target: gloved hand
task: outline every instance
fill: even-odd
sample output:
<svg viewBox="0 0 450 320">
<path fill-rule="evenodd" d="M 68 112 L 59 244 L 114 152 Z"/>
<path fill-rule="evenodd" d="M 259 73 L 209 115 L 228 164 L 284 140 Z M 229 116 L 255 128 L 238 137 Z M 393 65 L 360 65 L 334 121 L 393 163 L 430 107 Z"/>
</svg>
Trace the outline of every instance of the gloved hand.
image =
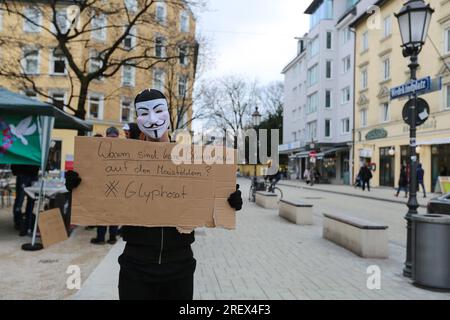
<svg viewBox="0 0 450 320">
<path fill-rule="evenodd" d="M 239 184 L 237 184 L 236 187 L 236 191 L 229 196 L 228 201 L 228 202 L 232 208 L 233 208 L 237 211 L 241 210 L 243 202 L 242 199 L 241 195 L 241 191 L 239 189 Z"/>
<path fill-rule="evenodd" d="M 82 180 L 77 172 L 70 170 L 65 173 L 65 183 L 66 189 L 70 192 L 74 189 L 80 184 Z"/>
</svg>

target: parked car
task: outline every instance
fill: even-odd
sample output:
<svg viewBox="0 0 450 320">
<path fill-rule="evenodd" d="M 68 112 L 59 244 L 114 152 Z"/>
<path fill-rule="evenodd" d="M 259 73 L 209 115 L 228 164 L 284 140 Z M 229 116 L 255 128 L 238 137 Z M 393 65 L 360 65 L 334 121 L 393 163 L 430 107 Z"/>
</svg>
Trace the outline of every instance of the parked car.
<svg viewBox="0 0 450 320">
<path fill-rule="evenodd" d="M 427 212 L 429 213 L 442 214 L 446 214 L 450 215 L 450 193 L 441 196 L 430 200 L 427 206 Z"/>
</svg>

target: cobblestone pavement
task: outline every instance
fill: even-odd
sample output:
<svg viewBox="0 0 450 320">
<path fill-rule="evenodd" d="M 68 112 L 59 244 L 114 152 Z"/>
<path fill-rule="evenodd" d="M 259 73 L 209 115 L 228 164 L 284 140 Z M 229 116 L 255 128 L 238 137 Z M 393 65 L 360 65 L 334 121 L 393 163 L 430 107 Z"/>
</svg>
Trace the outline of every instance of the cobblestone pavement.
<svg viewBox="0 0 450 320">
<path fill-rule="evenodd" d="M 450 299 L 450 293 L 442 293 L 429 291 L 413 286 L 410 280 L 401 276 L 405 254 L 404 241 L 399 238 L 389 244 L 390 255 L 389 259 L 363 259 L 348 251 L 322 238 L 322 222 L 320 205 L 315 206 L 314 226 L 301 226 L 290 223 L 278 216 L 277 210 L 262 209 L 245 200 L 243 211 L 237 212 L 237 228 L 233 231 L 218 229 L 199 229 L 196 233 L 196 240 L 193 246 L 194 253 L 197 260 L 197 269 L 195 275 L 195 299 L 221 299 L 225 300 L 242 299 L 267 299 L 271 300 L 314 299 Z M 74 298 L 79 299 L 117 299 L 117 289 L 118 269 L 117 258 L 123 246 L 121 241 L 116 246 L 94 272 Z M 381 269 L 381 290 L 371 290 L 367 288 L 368 273 L 366 268 L 375 264 Z M 310 191 L 300 191 L 295 188 L 284 188 L 287 197 L 321 198 Z M 390 211 L 400 211 L 393 218 L 393 224 L 403 224 L 404 209 L 402 205 L 384 203 L 395 207 Z M 326 204 L 331 208 L 337 207 L 333 198 L 308 199 Z M 377 210 L 377 205 L 384 206 L 382 201 L 370 200 L 359 204 Z M 249 180 L 240 179 L 241 188 L 245 199 L 249 184 Z M 341 197 L 341 203 L 354 206 L 346 197 Z M 372 214 L 366 211 L 365 215 Z"/>
<path fill-rule="evenodd" d="M 67 289 L 66 282 L 69 276 L 67 272 L 69 266 L 77 266 L 82 270 L 81 279 L 83 283 L 102 261 L 111 249 L 111 245 L 97 246 L 90 244 L 90 239 L 95 236 L 95 230 L 85 230 L 82 226 L 75 229 L 70 238 L 63 242 L 51 246 L 43 250 L 31 252 L 22 250 L 21 246 L 25 243 L 31 243 L 31 236 L 19 237 L 18 232 L 13 228 L 12 207 L 0 208 L 0 300 L 43 300 L 52 299 L 57 300 L 70 298 L 75 291 Z"/>
<path fill-rule="evenodd" d="M 320 184 L 316 184 L 311 187 L 304 182 L 299 180 L 281 180 L 278 185 L 298 187 L 304 190 L 319 191 L 336 194 L 353 196 L 358 198 L 380 200 L 393 203 L 397 203 L 406 205 L 408 198 L 405 198 L 405 194 L 403 190 L 399 195 L 399 197 L 395 197 L 396 189 L 387 187 L 381 187 L 371 188 L 371 191 L 362 191 L 362 188 L 356 188 L 352 186 L 344 185 Z M 429 200 L 435 197 L 439 196 L 439 194 L 431 193 L 427 193 L 427 198 L 424 198 L 422 190 L 416 194 L 420 207 L 425 208 Z"/>
<path fill-rule="evenodd" d="M 390 241 L 401 246 L 406 246 L 406 221 L 404 218 L 408 210 L 407 206 L 403 203 L 375 200 L 376 199 L 361 198 L 359 195 L 362 190 L 355 190 L 354 194 L 346 195 L 330 192 L 324 192 L 327 187 L 322 185 L 319 190 L 289 185 L 279 185 L 283 191 L 285 198 L 293 200 L 297 199 L 314 205 L 314 212 L 319 216 L 324 213 L 339 213 L 346 214 L 389 226 L 388 235 Z M 338 188 L 342 189 L 349 188 L 344 186 L 327 186 L 330 191 Z M 427 209 L 419 207 L 418 212 L 425 215 Z M 384 190 L 376 190 L 380 192 L 387 192 Z"/>
</svg>

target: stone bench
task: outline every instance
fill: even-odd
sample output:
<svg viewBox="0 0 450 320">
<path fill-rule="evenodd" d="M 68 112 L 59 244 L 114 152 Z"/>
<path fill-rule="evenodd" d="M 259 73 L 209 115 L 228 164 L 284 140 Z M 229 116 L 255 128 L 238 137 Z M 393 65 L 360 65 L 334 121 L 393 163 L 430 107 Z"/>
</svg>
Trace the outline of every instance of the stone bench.
<svg viewBox="0 0 450 320">
<path fill-rule="evenodd" d="M 274 193 L 262 191 L 257 191 L 256 194 L 256 204 L 264 208 L 270 209 L 274 209 L 278 208 L 278 198 L 276 194 Z"/>
<path fill-rule="evenodd" d="M 294 223 L 301 225 L 313 225 L 313 205 L 304 203 L 300 201 L 292 201 L 281 199 L 279 206 L 279 216 L 284 218 Z"/>
<path fill-rule="evenodd" d="M 324 214 L 323 231 L 323 238 L 331 241 L 347 249 L 364 258 L 388 258 L 389 254 L 388 245 L 388 234 L 387 232 L 388 226 L 382 225 L 346 215 L 338 214 Z"/>
</svg>

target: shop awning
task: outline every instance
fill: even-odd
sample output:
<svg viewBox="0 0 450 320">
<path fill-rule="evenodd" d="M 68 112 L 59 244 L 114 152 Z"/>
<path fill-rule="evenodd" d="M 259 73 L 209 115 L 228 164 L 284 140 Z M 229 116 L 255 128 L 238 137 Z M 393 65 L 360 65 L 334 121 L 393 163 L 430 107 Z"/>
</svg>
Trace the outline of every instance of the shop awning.
<svg viewBox="0 0 450 320">
<path fill-rule="evenodd" d="M 295 157 L 298 158 L 308 158 L 309 156 L 309 151 L 305 151 L 295 154 Z"/>
<path fill-rule="evenodd" d="M 317 154 L 317 158 L 323 158 L 325 155 L 341 151 L 347 151 L 351 148 L 343 146 L 345 147 L 338 147 L 329 149 L 324 151 Z M 297 158 L 308 158 L 309 156 L 310 151 L 304 151 L 293 155 Z"/>
<path fill-rule="evenodd" d="M 436 139 L 427 141 L 419 141 L 418 140 L 417 145 L 435 145 L 450 144 L 450 138 L 438 138 L 440 139 Z"/>
<path fill-rule="evenodd" d="M 349 149 L 349 147 L 338 147 L 330 149 L 329 149 L 317 154 L 317 158 L 319 158 L 323 157 L 328 154 L 330 154 L 341 151 L 348 151 Z"/>
</svg>

